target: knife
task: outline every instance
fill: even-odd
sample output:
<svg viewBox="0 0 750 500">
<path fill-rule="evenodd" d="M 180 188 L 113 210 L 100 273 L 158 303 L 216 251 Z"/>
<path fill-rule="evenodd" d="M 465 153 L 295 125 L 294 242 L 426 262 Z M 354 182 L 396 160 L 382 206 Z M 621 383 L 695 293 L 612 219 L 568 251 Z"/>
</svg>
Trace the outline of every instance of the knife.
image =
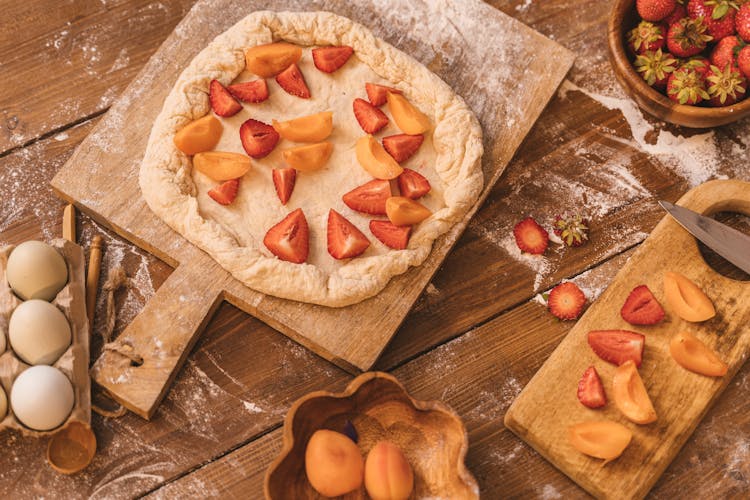
<svg viewBox="0 0 750 500">
<path fill-rule="evenodd" d="M 750 237 L 732 228 L 709 217 L 704 216 L 686 208 L 674 205 L 665 201 L 659 201 L 660 205 L 686 230 L 718 254 L 745 272 L 750 274 Z"/>
</svg>

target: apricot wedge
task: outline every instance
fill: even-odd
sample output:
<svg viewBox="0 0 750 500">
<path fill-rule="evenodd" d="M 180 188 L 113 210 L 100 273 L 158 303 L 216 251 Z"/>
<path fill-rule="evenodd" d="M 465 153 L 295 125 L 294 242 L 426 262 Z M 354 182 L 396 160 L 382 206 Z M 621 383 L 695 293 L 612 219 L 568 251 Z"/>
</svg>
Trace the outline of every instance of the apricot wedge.
<svg viewBox="0 0 750 500">
<path fill-rule="evenodd" d="M 256 46 L 245 50 L 246 69 L 251 72 L 264 78 L 268 78 L 273 77 L 280 73 L 294 63 L 298 62 L 302 55 L 302 49 L 295 45 L 283 42 L 278 42 Z"/>
<path fill-rule="evenodd" d="M 220 121 L 214 115 L 209 114 L 190 123 L 177 132 L 173 139 L 175 145 L 179 150 L 188 155 L 194 155 L 200 152 L 208 151 L 214 148 L 221 138 L 223 127 Z"/>
<path fill-rule="evenodd" d="M 320 142 L 329 137 L 333 129 L 332 116 L 333 112 L 323 112 L 293 119 L 288 121 L 280 122 L 273 120 L 273 127 L 279 134 L 284 139 L 296 142 Z"/>
<path fill-rule="evenodd" d="M 308 172 L 317 170 L 324 166 L 330 157 L 332 152 L 333 146 L 330 142 L 322 142 L 311 144 L 288 149 L 282 152 L 282 156 L 289 166 L 299 171 Z"/>
<path fill-rule="evenodd" d="M 616 422 L 607 420 L 578 423 L 568 428 L 568 436 L 570 444 L 578 451 L 587 455 L 605 460 L 605 464 L 619 457 L 631 442 L 633 433 L 626 427 Z"/>
<path fill-rule="evenodd" d="M 686 332 L 679 332 L 670 342 L 670 354 L 680 366 L 688 370 L 702 375 L 718 377 L 723 376 L 727 373 L 728 365 L 720 359 L 716 352 L 690 333 Z"/>
<path fill-rule="evenodd" d="M 243 154 L 227 152 L 208 151 L 197 153 L 193 159 L 193 165 L 195 169 L 216 181 L 224 181 L 239 178 L 245 175 L 251 167 L 251 162 L 249 157 Z"/>
<path fill-rule="evenodd" d="M 404 170 L 372 135 L 366 135 L 357 140 L 355 151 L 357 159 L 360 164 L 369 174 L 378 179 L 388 180 L 397 178 Z"/>
<path fill-rule="evenodd" d="M 623 414 L 627 418 L 633 422 L 639 424 L 646 424 L 654 422 L 657 418 L 654 408 L 635 364 L 632 360 L 629 360 L 616 368 L 613 380 L 613 398 L 617 407 Z"/>
<path fill-rule="evenodd" d="M 396 226 L 410 226 L 420 222 L 432 215 L 431 211 L 418 202 L 405 197 L 396 196 L 398 197 L 391 197 L 386 200 L 386 214 L 391 222 Z"/>
<path fill-rule="evenodd" d="M 710 298 L 692 281 L 681 274 L 669 271 L 664 273 L 664 291 L 667 303 L 676 314 L 683 319 L 690 322 L 702 322 L 714 317 L 716 313 L 714 306 Z"/>
<path fill-rule="evenodd" d="M 427 131 L 431 128 L 431 123 L 428 117 L 414 106 L 402 95 L 398 93 L 388 92 L 387 97 L 388 106 L 391 114 L 397 126 L 406 134 L 414 135 L 421 134 Z"/>
</svg>

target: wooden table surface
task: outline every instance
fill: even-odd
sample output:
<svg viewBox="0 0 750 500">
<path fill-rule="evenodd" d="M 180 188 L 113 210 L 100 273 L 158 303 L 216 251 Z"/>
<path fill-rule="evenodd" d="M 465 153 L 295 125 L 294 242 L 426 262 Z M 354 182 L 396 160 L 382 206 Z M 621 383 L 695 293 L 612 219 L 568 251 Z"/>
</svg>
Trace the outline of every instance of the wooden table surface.
<svg viewBox="0 0 750 500">
<path fill-rule="evenodd" d="M 663 215 L 656 200 L 674 201 L 691 187 L 711 178 L 750 178 L 750 120 L 710 131 L 692 131 L 665 125 L 642 115 L 617 85 L 606 58 L 605 24 L 611 3 L 594 0 L 494 0 L 489 3 L 576 52 L 578 58 L 565 83 L 543 113 L 502 178 L 409 316 L 376 367 L 395 374 L 418 399 L 442 399 L 463 417 L 471 442 L 466 464 L 475 475 L 485 498 L 581 498 L 585 493 L 502 426 L 504 411 L 574 323 L 556 321 L 535 297 L 563 279 L 573 279 L 593 301 Z M 101 498 L 210 496 L 260 498 L 265 468 L 280 450 L 280 427 L 290 403 L 313 389 L 341 390 L 353 377 L 226 303 L 220 307 L 152 422 L 130 414 L 120 418 L 92 417 L 100 448 L 94 462 L 84 472 L 68 478 L 52 472 L 43 459 L 47 441 L 24 438 L 10 431 L 0 435 L 0 491 L 23 497 Z M 47 183 L 191 6 L 192 1 L 106 0 L 1 0 L 0 29 L 0 244 L 59 236 L 63 204 L 54 197 Z M 649 495 L 655 498 L 750 496 L 750 367 L 746 364 Z M 106 242 L 102 273 L 122 265 L 132 279 L 131 287 L 117 293 L 116 333 L 122 330 L 170 273 L 169 267 L 79 215 L 79 237 L 85 246 L 99 233 Z M 549 224 L 557 213 L 579 210 L 592 220 L 591 243 L 574 250 L 555 245 L 541 258 L 522 257 L 513 243 L 512 226 L 527 214 Z M 719 271 L 745 281 L 750 278 L 706 250 L 707 260 Z M 91 358 L 99 357 L 104 301 L 99 297 Z M 749 233 L 748 217 L 726 214 L 720 218 Z M 95 390 L 92 398 L 103 406 L 108 402 Z"/>
</svg>

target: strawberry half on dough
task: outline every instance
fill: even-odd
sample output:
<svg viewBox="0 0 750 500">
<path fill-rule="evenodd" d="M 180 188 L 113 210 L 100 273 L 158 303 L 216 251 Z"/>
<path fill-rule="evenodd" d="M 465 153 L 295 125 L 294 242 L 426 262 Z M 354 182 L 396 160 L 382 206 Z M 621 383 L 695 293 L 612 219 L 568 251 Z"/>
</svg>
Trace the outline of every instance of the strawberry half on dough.
<svg viewBox="0 0 750 500">
<path fill-rule="evenodd" d="M 233 96 L 218 80 L 215 79 L 210 82 L 209 91 L 209 102 L 214 112 L 219 116 L 226 117 L 230 117 L 238 113 L 242 108 L 242 106 Z"/>
<path fill-rule="evenodd" d="M 330 47 L 321 47 L 312 50 L 313 61 L 316 68 L 325 73 L 333 73 L 344 65 L 354 52 L 353 48 L 349 46 L 332 46 Z"/>
<path fill-rule="evenodd" d="M 382 85 L 371 83 L 365 83 L 365 89 L 370 103 L 374 106 L 380 107 L 387 102 L 387 95 L 389 92 L 399 94 L 403 93 L 400 90 Z"/>
<path fill-rule="evenodd" d="M 389 221 L 372 220 L 369 225 L 370 231 L 377 239 L 390 248 L 401 250 L 407 247 L 411 231 L 411 226 L 405 226 L 401 227 L 393 224 Z"/>
<path fill-rule="evenodd" d="M 408 168 L 404 168 L 403 172 L 398 176 L 397 181 L 401 195 L 411 199 L 418 199 L 424 196 L 430 192 L 431 186 L 428 180 L 418 172 Z"/>
<path fill-rule="evenodd" d="M 329 212 L 327 230 L 327 237 L 328 251 L 331 256 L 337 259 L 343 259 L 355 257 L 362 254 L 369 247 L 370 243 L 366 236 L 355 226 L 349 221 L 335 210 L 331 209 Z"/>
<path fill-rule="evenodd" d="M 309 228 L 304 214 L 302 210 L 298 208 L 289 214 L 281 221 L 271 228 L 268 231 L 264 238 L 264 245 L 277 257 L 282 260 L 294 263 L 304 263 L 307 259 L 309 251 Z"/>
<path fill-rule="evenodd" d="M 283 206 L 286 204 L 290 198 L 294 188 L 296 180 L 296 170 L 293 168 L 281 168 L 272 170 L 272 178 L 277 195 Z"/>
<path fill-rule="evenodd" d="M 276 81 L 288 94 L 305 99 L 310 98 L 311 94 L 303 76 L 296 63 L 292 63 L 287 69 L 276 75 Z"/>
<path fill-rule="evenodd" d="M 375 179 L 344 194 L 342 198 L 343 202 L 351 209 L 356 211 L 374 215 L 386 215 L 386 201 L 392 196 L 391 191 L 390 182 L 386 180 Z"/>
<path fill-rule="evenodd" d="M 404 134 L 399 134 L 395 135 L 389 136 L 383 138 L 382 143 L 385 150 L 399 163 L 401 163 L 407 160 L 415 154 L 423 142 L 425 137 L 421 134 L 414 135 Z"/>
<path fill-rule="evenodd" d="M 252 81 L 245 82 L 228 86 L 227 89 L 231 95 L 243 102 L 252 103 L 259 103 L 265 101 L 269 96 L 268 86 L 264 79 L 260 79 Z"/>
<path fill-rule="evenodd" d="M 280 137 L 278 133 L 272 126 L 254 119 L 249 119 L 240 126 L 239 132 L 242 145 L 247 154 L 252 158 L 259 159 L 268 155 L 275 147 L 278 142 Z"/>
<path fill-rule="evenodd" d="M 232 179 L 224 182 L 218 186 L 208 191 L 209 196 L 218 203 L 225 206 L 233 203 L 238 193 L 240 179 Z"/>
<path fill-rule="evenodd" d="M 370 103 L 357 97 L 353 102 L 353 111 L 356 118 L 363 131 L 369 134 L 374 134 L 387 125 L 389 121 L 387 116 L 381 110 Z"/>
</svg>

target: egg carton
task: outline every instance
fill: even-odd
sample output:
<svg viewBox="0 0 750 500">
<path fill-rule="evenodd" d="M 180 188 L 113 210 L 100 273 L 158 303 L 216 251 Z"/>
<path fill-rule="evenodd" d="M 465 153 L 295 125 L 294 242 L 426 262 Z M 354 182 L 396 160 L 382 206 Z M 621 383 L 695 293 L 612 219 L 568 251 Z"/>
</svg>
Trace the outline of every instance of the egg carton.
<svg viewBox="0 0 750 500">
<path fill-rule="evenodd" d="M 90 379 L 88 374 L 89 356 L 89 328 L 86 311 L 84 260 L 84 253 L 82 247 L 63 239 L 56 239 L 48 243 L 58 250 L 65 259 L 68 269 L 68 282 L 51 303 L 62 311 L 70 324 L 72 337 L 71 345 L 52 366 L 58 369 L 70 379 L 74 390 L 75 402 L 71 413 L 65 422 L 58 427 L 48 431 L 37 431 L 24 426 L 15 416 L 10 405 L 10 392 L 14 381 L 29 365 L 23 362 L 12 350 L 8 337 L 8 326 L 10 317 L 15 308 L 23 302 L 13 292 L 8 284 L 6 273 L 8 258 L 15 246 L 11 245 L 0 248 L 0 334 L 6 337 L 6 351 L 0 355 L 0 383 L 8 399 L 8 413 L 0 422 L 0 431 L 7 429 L 16 429 L 24 435 L 40 437 L 53 434 L 74 421 L 90 424 L 91 415 Z"/>
</svg>

